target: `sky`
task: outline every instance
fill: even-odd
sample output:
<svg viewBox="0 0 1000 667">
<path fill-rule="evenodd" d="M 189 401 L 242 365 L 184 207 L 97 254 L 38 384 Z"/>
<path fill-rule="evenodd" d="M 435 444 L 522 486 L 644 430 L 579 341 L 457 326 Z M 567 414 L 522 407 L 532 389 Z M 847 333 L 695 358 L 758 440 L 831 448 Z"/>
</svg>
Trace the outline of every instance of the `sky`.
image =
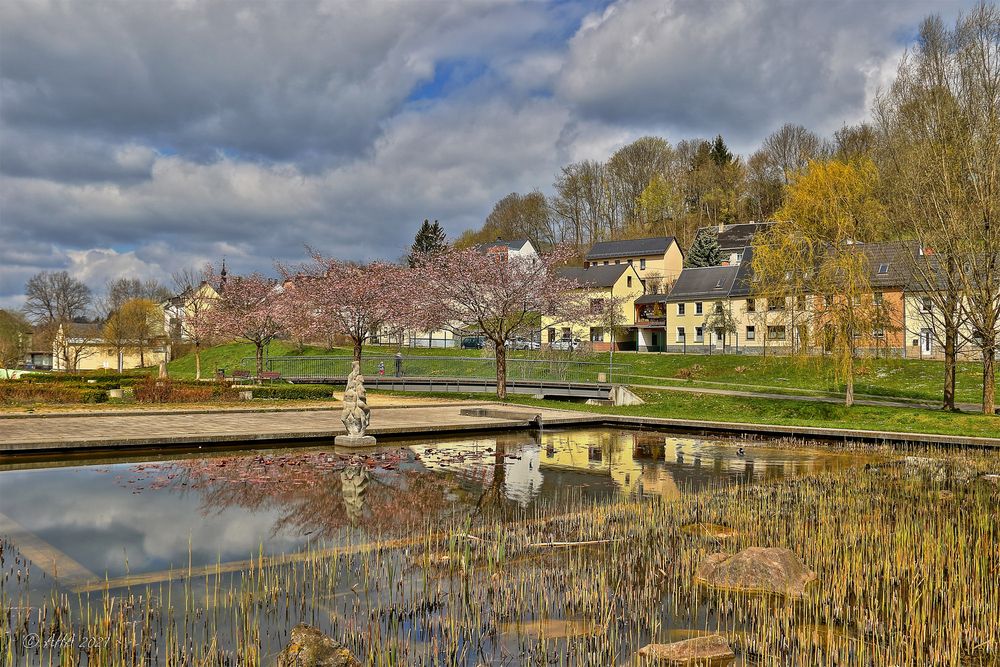
<svg viewBox="0 0 1000 667">
<path fill-rule="evenodd" d="M 306 245 L 347 260 L 396 259 L 405 254 L 422 219 L 438 219 L 451 237 L 481 224 L 495 202 L 509 192 L 549 191 L 560 166 L 581 159 L 606 159 L 617 147 L 650 133 L 671 141 L 722 134 L 733 151 L 746 155 L 782 123 L 799 123 L 827 137 L 841 126 L 865 120 L 877 90 L 887 85 L 925 15 L 938 12 L 949 24 L 972 0 L 770 0 L 631 0 L 570 2 L 293 0 L 261 2 L 178 0 L 4 0 L 0 10 L 0 307 L 19 307 L 26 279 L 40 271 L 67 270 L 99 293 L 108 279 L 122 276 L 168 280 L 175 270 L 225 261 L 230 271 L 274 273 L 274 263 L 304 260 Z"/>
</svg>

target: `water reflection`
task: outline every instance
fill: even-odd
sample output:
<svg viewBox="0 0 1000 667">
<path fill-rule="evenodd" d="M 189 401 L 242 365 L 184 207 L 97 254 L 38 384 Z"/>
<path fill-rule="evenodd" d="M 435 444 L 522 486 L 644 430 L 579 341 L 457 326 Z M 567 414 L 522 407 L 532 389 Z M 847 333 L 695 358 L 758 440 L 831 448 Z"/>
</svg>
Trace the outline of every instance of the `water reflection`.
<svg viewBox="0 0 1000 667">
<path fill-rule="evenodd" d="M 349 527 L 360 527 L 371 537 L 403 533 L 429 519 L 459 513 L 475 517 L 486 514 L 512 519 L 536 502 L 556 502 L 574 495 L 598 500 L 624 493 L 636 497 L 675 498 L 686 489 L 840 467 L 857 462 L 850 456 L 829 451 L 748 446 L 742 456 L 733 442 L 682 437 L 656 432 L 602 428 L 546 431 L 540 435 L 524 432 L 387 447 L 366 456 L 320 448 L 231 452 L 221 456 L 190 456 L 167 461 L 146 461 L 0 471 L 1 512 L 52 548 L 65 553 L 99 576 L 122 574 L 126 556 L 132 573 L 186 566 L 189 558 L 196 565 L 244 558 L 261 550 L 270 554 L 299 550 L 310 540 L 338 541 Z"/>
</svg>

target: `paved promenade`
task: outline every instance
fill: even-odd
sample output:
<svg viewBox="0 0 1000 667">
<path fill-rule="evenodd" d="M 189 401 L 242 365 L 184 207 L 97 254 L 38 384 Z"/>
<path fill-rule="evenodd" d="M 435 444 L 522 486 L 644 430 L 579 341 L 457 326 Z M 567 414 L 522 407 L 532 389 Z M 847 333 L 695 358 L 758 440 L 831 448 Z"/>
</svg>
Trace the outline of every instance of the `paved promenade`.
<svg viewBox="0 0 1000 667">
<path fill-rule="evenodd" d="M 0 454 L 52 449 L 89 449 L 105 447 L 171 445 L 206 443 L 255 442 L 330 438 L 346 432 L 340 420 L 340 406 L 327 410 L 287 410 L 260 412 L 209 412 L 141 414 L 59 415 L 8 417 L 0 420 Z M 492 404 L 470 402 L 458 404 L 373 407 L 370 434 L 377 436 L 408 435 L 420 436 L 460 431 L 523 428 L 539 413 L 546 425 L 584 424 L 599 421 L 600 416 L 586 413 L 515 406 L 502 407 Z M 471 416 L 460 412 L 477 408 L 485 409 L 491 415 Z"/>
</svg>

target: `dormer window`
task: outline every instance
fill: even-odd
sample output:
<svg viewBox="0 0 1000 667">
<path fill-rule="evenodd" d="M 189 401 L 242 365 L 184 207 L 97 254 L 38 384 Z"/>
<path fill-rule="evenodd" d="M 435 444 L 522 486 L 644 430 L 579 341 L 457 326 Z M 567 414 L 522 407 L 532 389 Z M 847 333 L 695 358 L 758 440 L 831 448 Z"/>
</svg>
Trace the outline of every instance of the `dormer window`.
<svg viewBox="0 0 1000 667">
<path fill-rule="evenodd" d="M 888 273 L 889 265 L 885 263 L 883 263 L 879 265 L 878 270 L 878 274 L 881 275 L 885 275 Z"/>
<path fill-rule="evenodd" d="M 715 288 L 716 289 L 721 289 L 722 287 L 722 279 L 718 280 L 716 285 Z"/>
</svg>

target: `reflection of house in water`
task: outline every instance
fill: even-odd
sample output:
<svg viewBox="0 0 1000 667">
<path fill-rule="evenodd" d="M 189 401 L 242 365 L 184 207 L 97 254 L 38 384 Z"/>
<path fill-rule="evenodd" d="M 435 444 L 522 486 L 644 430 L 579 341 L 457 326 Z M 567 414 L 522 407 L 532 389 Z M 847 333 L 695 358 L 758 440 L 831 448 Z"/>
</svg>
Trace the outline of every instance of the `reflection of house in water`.
<svg viewBox="0 0 1000 667">
<path fill-rule="evenodd" d="M 477 489 L 492 486 L 499 466 L 503 466 L 503 477 L 504 497 L 526 507 L 540 492 L 543 479 L 539 466 L 539 452 L 536 440 L 531 435 L 514 433 L 466 440 L 451 440 L 431 445 L 414 445 L 409 448 L 418 455 L 423 465 L 428 469 L 447 472 L 457 477 L 461 483 L 468 482 Z"/>
<path fill-rule="evenodd" d="M 657 441 L 662 452 L 664 439 L 662 434 L 601 429 L 546 432 L 542 435 L 541 466 L 544 472 L 554 471 L 581 472 L 609 478 L 623 493 L 653 494 L 665 497 L 675 497 L 679 492 L 670 473 L 659 466 L 646 464 L 635 456 L 641 442 L 645 448 L 655 448 Z"/>
</svg>

